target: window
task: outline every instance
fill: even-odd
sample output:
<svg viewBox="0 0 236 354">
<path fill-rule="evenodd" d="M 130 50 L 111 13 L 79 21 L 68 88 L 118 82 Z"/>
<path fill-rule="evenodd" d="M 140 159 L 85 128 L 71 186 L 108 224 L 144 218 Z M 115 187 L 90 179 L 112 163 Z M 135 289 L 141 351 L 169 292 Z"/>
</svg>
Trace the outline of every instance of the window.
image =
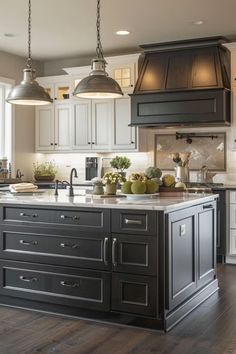
<svg viewBox="0 0 236 354">
<path fill-rule="evenodd" d="M 12 105 L 6 102 L 6 97 L 7 99 L 8 94 L 14 83 L 13 81 L 5 78 L 0 78 L 0 159 L 7 157 L 9 162 L 13 163 L 13 110 Z"/>
<path fill-rule="evenodd" d="M 118 68 L 114 70 L 114 77 L 115 79 L 122 88 L 127 88 L 131 86 L 131 68 L 125 67 L 123 68 Z"/>
</svg>

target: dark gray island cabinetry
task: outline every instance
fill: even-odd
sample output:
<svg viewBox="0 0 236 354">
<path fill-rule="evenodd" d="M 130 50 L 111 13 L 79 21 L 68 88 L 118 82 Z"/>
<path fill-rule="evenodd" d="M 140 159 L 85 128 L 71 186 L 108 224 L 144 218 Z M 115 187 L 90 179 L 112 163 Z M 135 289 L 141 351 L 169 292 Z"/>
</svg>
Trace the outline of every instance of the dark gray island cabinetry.
<svg viewBox="0 0 236 354">
<path fill-rule="evenodd" d="M 117 200 L 104 204 L 88 200 L 78 203 L 38 202 L 32 196 L 32 201 L 22 204 L 19 199 L 0 203 L 0 304 L 69 315 L 116 323 L 168 330 L 199 304 L 219 288 L 215 272 L 216 262 L 216 203 L 214 195 L 203 198 L 197 197 L 181 201 L 176 205 L 170 203 L 161 205 L 160 199 L 151 203 L 118 204 Z"/>
</svg>

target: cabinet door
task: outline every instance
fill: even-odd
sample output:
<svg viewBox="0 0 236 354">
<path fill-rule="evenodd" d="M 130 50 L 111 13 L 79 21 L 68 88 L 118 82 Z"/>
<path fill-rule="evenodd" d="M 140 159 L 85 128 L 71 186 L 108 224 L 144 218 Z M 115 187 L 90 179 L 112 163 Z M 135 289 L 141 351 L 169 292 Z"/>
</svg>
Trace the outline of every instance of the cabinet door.
<svg viewBox="0 0 236 354">
<path fill-rule="evenodd" d="M 91 149 L 91 101 L 89 100 L 79 100 L 74 106 L 72 129 L 73 138 L 72 139 L 73 149 L 76 150 L 87 150 Z"/>
<path fill-rule="evenodd" d="M 151 275 L 156 275 L 157 271 L 157 262 L 156 258 L 157 250 L 157 238 L 150 236 L 120 235 L 116 234 L 118 235 L 113 235 L 112 242 L 112 255 L 113 271 L 118 272 L 131 273 Z"/>
<path fill-rule="evenodd" d="M 158 295 L 157 286 L 157 282 L 155 277 L 144 276 L 129 274 L 112 273 L 112 309 L 119 312 L 134 313 L 148 316 L 155 317 L 158 311 L 157 307 L 159 302 Z"/>
<path fill-rule="evenodd" d="M 236 204 L 230 204 L 230 228 L 236 229 Z"/>
<path fill-rule="evenodd" d="M 70 105 L 66 105 L 60 104 L 62 105 L 55 105 L 55 149 L 58 150 L 70 150 L 71 148 L 71 135 L 70 131 L 71 121 L 71 109 Z"/>
<path fill-rule="evenodd" d="M 119 150 L 133 150 L 137 148 L 136 141 L 136 129 L 138 128 L 133 127 L 129 127 L 131 120 L 131 106 L 130 97 L 124 97 L 126 98 L 116 99 L 115 102 L 115 109 L 113 123 L 113 142 L 112 149 Z"/>
<path fill-rule="evenodd" d="M 54 110 L 53 105 L 46 105 L 48 106 L 38 107 L 36 109 L 36 151 L 49 151 L 54 150 L 55 145 L 54 144 Z"/>
<path fill-rule="evenodd" d="M 114 100 L 93 100 L 92 103 L 92 150 L 110 150 L 110 136 L 111 122 L 113 118 L 114 114 Z"/>
<path fill-rule="evenodd" d="M 195 292 L 197 287 L 196 274 L 196 216 L 195 207 L 187 210 L 179 211 L 171 213 L 168 218 L 168 264 L 167 268 L 168 276 L 168 288 L 167 295 L 168 293 L 167 304 L 168 309 L 172 309 L 185 300 Z"/>
<path fill-rule="evenodd" d="M 230 252 L 228 252 L 232 255 L 236 255 L 236 231 L 235 229 L 231 229 L 230 232 Z"/>
<path fill-rule="evenodd" d="M 203 205 L 199 207 L 197 228 L 198 230 L 198 236 L 197 240 L 198 244 L 198 258 L 197 265 L 198 263 L 197 276 L 197 283 L 198 287 L 203 286 L 209 282 L 214 279 L 215 274 L 216 256 L 216 206 L 215 202 L 211 202 Z"/>
</svg>

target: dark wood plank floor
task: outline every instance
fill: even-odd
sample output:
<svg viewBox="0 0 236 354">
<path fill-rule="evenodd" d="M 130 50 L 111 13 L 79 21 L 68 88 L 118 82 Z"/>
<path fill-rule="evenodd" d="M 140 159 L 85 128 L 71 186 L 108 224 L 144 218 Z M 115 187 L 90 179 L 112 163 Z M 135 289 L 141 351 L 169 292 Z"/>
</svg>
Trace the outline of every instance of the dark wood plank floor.
<svg viewBox="0 0 236 354">
<path fill-rule="evenodd" d="M 218 269 L 218 275 L 220 282 L 220 291 L 208 300 L 192 313 L 180 324 L 167 334 L 156 331 L 145 330 L 111 325 L 100 324 L 92 321 L 73 319 L 23 310 L 4 307 L 0 306 L 0 354 L 32 354 L 36 353 L 51 354 L 83 354 L 87 353 L 100 354 L 221 354 L 236 354 L 236 266 L 220 265 Z"/>
</svg>

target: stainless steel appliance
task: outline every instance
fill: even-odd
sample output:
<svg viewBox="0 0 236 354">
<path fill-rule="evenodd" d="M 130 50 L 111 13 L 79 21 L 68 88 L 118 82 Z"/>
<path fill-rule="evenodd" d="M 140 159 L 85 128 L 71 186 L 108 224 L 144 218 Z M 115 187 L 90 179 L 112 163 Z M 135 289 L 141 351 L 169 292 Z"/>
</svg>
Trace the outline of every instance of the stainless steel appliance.
<svg viewBox="0 0 236 354">
<path fill-rule="evenodd" d="M 85 162 L 85 177 L 86 181 L 90 181 L 94 178 L 96 177 L 100 177 L 100 159 L 97 157 L 86 157 Z"/>
</svg>

